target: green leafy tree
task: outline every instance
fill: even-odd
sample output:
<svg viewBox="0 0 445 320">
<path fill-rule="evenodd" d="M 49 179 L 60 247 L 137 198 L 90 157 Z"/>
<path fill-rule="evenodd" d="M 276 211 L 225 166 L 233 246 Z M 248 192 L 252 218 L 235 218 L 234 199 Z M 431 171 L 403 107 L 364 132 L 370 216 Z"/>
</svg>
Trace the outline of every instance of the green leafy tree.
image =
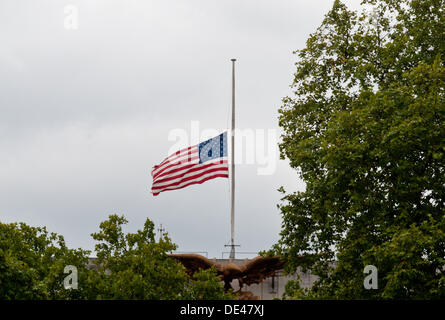
<svg viewBox="0 0 445 320">
<path fill-rule="evenodd" d="M 310 35 L 305 48 L 296 52 L 299 58 L 292 87 L 295 95 L 284 98 L 278 122 L 284 131 L 280 145 L 281 157 L 289 159 L 291 167 L 296 168 L 307 186 L 304 192 L 286 193 L 282 187 L 283 201 L 280 207 L 283 219 L 281 238 L 273 250 L 287 258 L 286 270 L 293 273 L 299 266 L 318 275 L 319 279 L 311 290 L 302 290 L 296 283 L 290 283 L 285 296 L 292 298 L 389 299 L 420 299 L 445 298 L 445 120 L 445 69 L 443 61 L 445 54 L 445 0 L 365 0 L 363 12 L 353 12 L 337 0 L 317 31 Z M 375 265 L 378 269 L 378 290 L 365 290 L 363 284 L 365 265 Z"/>
<path fill-rule="evenodd" d="M 231 300 L 235 299 L 235 295 L 230 292 L 226 293 L 220 279 L 217 276 L 217 272 L 215 268 L 211 268 L 206 270 L 201 270 L 194 273 L 194 278 L 189 284 L 187 294 L 185 298 L 193 300 Z"/>
<path fill-rule="evenodd" d="M 89 251 L 69 249 L 66 245 L 63 237 L 54 233 L 48 233 L 47 228 L 32 227 L 22 223 L 14 223 L 8 224 L 0 223 L 0 299 L 78 299 L 85 295 L 88 289 L 82 284 L 87 282 L 89 272 L 87 265 Z M 79 286 L 77 290 L 68 290 L 64 288 L 64 278 L 69 275 L 64 273 L 64 268 L 68 265 L 77 266 Z"/>
<path fill-rule="evenodd" d="M 99 242 L 96 246 L 97 258 L 93 263 L 89 263 L 89 251 L 79 249 L 75 250 L 67 247 L 62 236 L 48 232 L 46 228 L 32 227 L 22 223 L 0 224 L 0 299 L 93 299 L 234 299 L 232 293 L 225 293 L 223 284 L 214 270 L 199 271 L 191 279 L 187 274 L 185 268 L 173 258 L 168 257 L 168 253 L 177 248 L 166 235 L 156 243 L 153 222 L 147 219 L 142 230 L 132 233 L 123 234 L 122 226 L 128 222 L 123 216 L 110 215 L 108 219 L 100 224 L 100 231 L 91 235 Z M 77 289 L 64 289 L 64 279 L 69 275 L 64 273 L 64 268 L 70 264 L 77 268 L 78 284 Z"/>
<path fill-rule="evenodd" d="M 187 275 L 184 266 L 172 258 L 168 257 L 168 253 L 176 249 L 176 245 L 172 243 L 167 234 L 163 235 L 159 242 L 155 242 L 154 223 L 147 219 L 142 230 L 132 233 L 123 234 L 122 226 L 128 222 L 123 216 L 110 215 L 108 219 L 100 224 L 100 232 L 92 234 L 93 238 L 100 242 L 96 245 L 98 272 L 92 274 L 91 283 L 96 283 L 96 290 L 92 296 L 101 299 L 229 299 L 232 295 L 224 293 L 223 284 L 212 270 L 202 271 L 195 274 L 194 279 L 190 279 Z"/>
</svg>

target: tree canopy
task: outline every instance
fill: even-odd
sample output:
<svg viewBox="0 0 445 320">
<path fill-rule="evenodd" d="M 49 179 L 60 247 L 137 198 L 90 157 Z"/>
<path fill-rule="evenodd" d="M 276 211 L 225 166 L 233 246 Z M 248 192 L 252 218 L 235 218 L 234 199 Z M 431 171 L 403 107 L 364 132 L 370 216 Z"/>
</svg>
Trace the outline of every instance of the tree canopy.
<svg viewBox="0 0 445 320">
<path fill-rule="evenodd" d="M 159 241 L 155 242 L 154 223 L 147 219 L 142 230 L 139 230 L 135 233 L 123 233 L 122 226 L 128 222 L 123 216 L 111 215 L 108 220 L 100 223 L 100 232 L 92 234 L 93 238 L 100 243 L 96 244 L 97 259 L 96 264 L 100 266 L 97 273 L 92 274 L 97 278 L 93 282 L 99 284 L 95 288 L 94 296 L 104 299 L 148 299 L 152 300 L 165 299 L 232 299 L 231 294 L 226 294 L 221 280 L 217 278 L 215 270 L 202 270 L 194 274 L 193 279 L 189 278 L 183 265 L 166 255 L 176 249 L 176 245 L 172 243 L 167 234 L 162 235 Z"/>
<path fill-rule="evenodd" d="M 66 245 L 63 237 L 54 233 L 49 233 L 45 227 L 34 227 L 21 223 L 14 223 L 8 224 L 0 223 L 0 299 L 79 299 L 85 296 L 84 286 L 80 286 L 79 290 L 65 290 L 64 285 L 64 278 L 68 275 L 63 272 L 66 265 L 75 265 L 78 269 L 78 281 L 85 284 L 89 276 L 89 271 L 87 267 L 89 252 L 81 249 L 69 249 Z"/>
<path fill-rule="evenodd" d="M 224 285 L 212 269 L 196 272 L 191 279 L 182 265 L 167 254 L 176 248 L 166 233 L 156 242 L 153 222 L 147 218 L 142 230 L 132 233 L 123 233 L 123 227 L 127 222 L 124 216 L 110 215 L 108 219 L 100 224 L 100 231 L 91 235 L 97 241 L 96 248 L 97 259 L 89 263 L 90 251 L 79 249 L 70 249 L 66 246 L 63 236 L 47 232 L 46 228 L 32 227 L 22 223 L 0 224 L 0 299 L 148 299 L 152 300 L 179 299 L 234 299 L 233 294 L 224 292 Z M 68 264 L 77 267 L 78 281 L 77 289 L 65 289 L 64 284 L 65 275 L 64 270 Z"/>
<path fill-rule="evenodd" d="M 366 0 L 362 2 L 364 11 L 354 12 L 337 0 L 319 28 L 308 38 L 305 49 L 296 51 L 298 58 L 292 86 L 293 96 L 285 97 L 279 112 L 279 124 L 284 131 L 280 145 L 281 157 L 287 159 L 306 183 L 306 189 L 302 192 L 287 193 L 282 187 L 283 199 L 279 206 L 283 217 L 281 238 L 273 250 L 287 258 L 286 271 L 293 272 L 299 267 L 312 270 L 320 278 L 311 290 L 301 290 L 296 282 L 288 285 L 287 296 L 293 298 L 371 298 L 376 299 L 445 298 L 445 125 L 445 66 L 445 2 L 441 0 Z M 365 290 L 363 284 L 365 265 L 375 265 L 378 270 L 378 290 Z"/>
</svg>

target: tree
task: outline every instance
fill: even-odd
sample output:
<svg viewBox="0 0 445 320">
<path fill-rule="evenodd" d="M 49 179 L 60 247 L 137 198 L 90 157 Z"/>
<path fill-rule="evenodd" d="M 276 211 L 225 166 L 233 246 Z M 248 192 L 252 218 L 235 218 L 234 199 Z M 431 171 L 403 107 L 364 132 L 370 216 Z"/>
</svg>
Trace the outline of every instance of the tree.
<svg viewBox="0 0 445 320">
<path fill-rule="evenodd" d="M 100 224 L 100 232 L 92 234 L 93 238 L 100 242 L 96 245 L 98 272 L 93 274 L 92 283 L 97 283 L 96 290 L 92 295 L 102 299 L 231 299 L 232 295 L 224 293 L 223 284 L 212 270 L 196 272 L 193 280 L 187 276 L 185 268 L 173 258 L 168 257 L 168 253 L 176 249 L 176 245 L 172 243 L 167 234 L 163 235 L 159 242 L 155 242 L 154 223 L 147 219 L 142 230 L 138 230 L 137 233 L 123 233 L 122 226 L 128 222 L 123 216 L 110 215 L 108 219 Z"/>
<path fill-rule="evenodd" d="M 339 1 L 335 1 L 333 7 L 315 33 L 311 34 L 304 49 L 298 51 L 297 69 L 292 86 L 295 96 L 284 98 L 279 113 L 279 123 L 284 131 L 280 145 L 281 157 L 289 159 L 291 167 L 297 169 L 306 186 L 305 192 L 286 193 L 282 187 L 283 201 L 279 206 L 283 217 L 281 239 L 272 250 L 287 259 L 286 270 L 293 273 L 298 267 L 310 270 L 320 277 L 311 290 L 301 290 L 296 283 L 289 284 L 286 296 L 296 298 L 371 298 L 375 299 L 408 298 L 445 298 L 445 125 L 445 69 L 443 61 L 445 54 L 445 0 L 364 0 L 365 9 L 360 13 L 351 11 Z M 365 265 L 375 265 L 378 269 L 378 290 L 365 290 L 363 285 Z"/>
<path fill-rule="evenodd" d="M 197 271 L 191 279 L 183 266 L 167 254 L 176 248 L 166 234 L 156 243 L 153 222 L 147 219 L 142 230 L 132 233 L 123 234 L 122 226 L 128 222 L 123 216 L 110 215 L 108 219 L 100 224 L 100 231 L 91 235 L 99 242 L 96 246 L 97 258 L 93 263 L 94 267 L 90 268 L 88 263 L 90 252 L 82 249 L 70 249 L 66 246 L 63 236 L 48 232 L 45 227 L 32 227 L 22 223 L 0 224 L 0 299 L 164 299 L 234 299 L 232 293 L 225 293 L 223 283 L 216 275 L 216 270 Z M 64 280 L 68 275 L 63 272 L 68 264 L 77 267 L 78 284 L 77 289 L 65 289 Z"/>
<path fill-rule="evenodd" d="M 194 279 L 190 283 L 185 298 L 192 300 L 232 300 L 236 298 L 231 292 L 227 293 L 224 290 L 224 285 L 222 285 L 221 281 L 217 276 L 217 270 L 214 268 L 210 268 L 206 270 L 201 270 L 194 273 Z"/>
<path fill-rule="evenodd" d="M 89 251 L 78 249 L 69 249 L 66 245 L 63 237 L 54 233 L 48 233 L 47 228 L 32 227 L 22 223 L 16 223 L 6 224 L 0 223 L 0 299 L 79 299 L 85 295 L 87 288 L 82 284 L 86 283 L 90 271 L 87 268 Z M 66 265 L 75 265 L 78 269 L 78 280 L 80 284 L 77 290 L 65 290 L 64 285 L 64 278 L 69 275 L 63 272 Z"/>
</svg>

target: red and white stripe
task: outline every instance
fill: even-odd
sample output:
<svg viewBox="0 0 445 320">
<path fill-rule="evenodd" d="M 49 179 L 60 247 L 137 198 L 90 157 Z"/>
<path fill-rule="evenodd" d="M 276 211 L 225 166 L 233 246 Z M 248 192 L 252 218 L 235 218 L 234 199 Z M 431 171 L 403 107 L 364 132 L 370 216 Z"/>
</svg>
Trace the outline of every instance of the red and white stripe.
<svg viewBox="0 0 445 320">
<path fill-rule="evenodd" d="M 155 196 L 164 191 L 180 189 L 195 184 L 200 184 L 208 180 L 220 177 L 225 178 L 229 178 L 228 169 L 228 162 L 226 158 L 220 158 L 203 163 L 199 163 L 199 150 L 197 145 L 180 150 L 168 157 L 158 165 L 154 166 L 152 173 L 153 178 L 152 191 L 153 195 Z"/>
</svg>

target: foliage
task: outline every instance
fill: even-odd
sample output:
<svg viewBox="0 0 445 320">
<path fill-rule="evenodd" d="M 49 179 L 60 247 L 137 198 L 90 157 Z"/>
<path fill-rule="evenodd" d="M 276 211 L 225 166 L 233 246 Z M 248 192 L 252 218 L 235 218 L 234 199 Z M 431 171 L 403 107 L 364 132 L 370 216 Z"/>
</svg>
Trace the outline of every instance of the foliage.
<svg viewBox="0 0 445 320">
<path fill-rule="evenodd" d="M 88 252 L 80 249 L 75 250 L 67 248 L 63 237 L 54 233 L 48 233 L 46 228 L 32 227 L 22 223 L 0 224 L 0 299 L 78 299 L 85 294 L 86 288 L 80 284 L 77 290 L 66 290 L 63 285 L 63 280 L 68 275 L 63 273 L 66 265 L 73 265 L 78 268 L 79 278 L 79 283 L 85 283 L 89 273 L 87 269 Z"/>
<path fill-rule="evenodd" d="M 190 284 L 186 298 L 193 300 L 232 300 L 236 297 L 231 292 L 227 293 L 224 292 L 224 287 L 221 282 L 217 276 L 217 272 L 215 268 L 211 268 L 206 270 L 202 270 L 195 272 L 194 277 Z"/>
<path fill-rule="evenodd" d="M 94 262 L 95 268 L 88 268 L 89 251 L 79 249 L 75 250 L 67 248 L 62 236 L 47 232 L 45 228 L 31 227 L 23 223 L 6 224 L 0 223 L 0 299 L 233 299 L 231 293 L 224 293 L 224 287 L 214 270 L 200 271 L 191 280 L 187 275 L 183 266 L 167 254 L 176 248 L 166 234 L 156 243 L 153 222 L 147 219 L 142 230 L 132 233 L 123 234 L 122 226 L 128 222 L 123 216 L 110 215 L 109 219 L 100 223 L 100 231 L 91 235 L 98 242 L 96 246 L 97 258 Z M 68 265 L 75 265 L 78 271 L 78 289 L 64 289 L 64 268 Z"/>
<path fill-rule="evenodd" d="M 280 145 L 281 157 L 289 159 L 291 167 L 295 168 L 306 183 L 306 191 L 286 194 L 282 188 L 283 202 L 280 206 L 283 218 L 281 238 L 273 250 L 287 258 L 286 270 L 293 273 L 299 266 L 319 276 L 319 280 L 309 292 L 304 292 L 295 284 L 288 285 L 287 297 L 400 299 L 413 298 L 444 298 L 445 212 L 445 129 L 443 125 L 445 118 L 444 92 L 445 88 L 445 69 L 443 61 L 445 54 L 445 2 L 441 0 L 364 0 L 367 9 L 360 13 L 349 10 L 337 0 L 317 31 L 308 38 L 306 48 L 297 51 L 299 58 L 293 84 L 294 97 L 285 97 L 280 111 L 279 123 L 284 131 Z M 367 290 L 363 289 L 364 267 L 370 264 L 378 267 L 379 290 Z"/>
<path fill-rule="evenodd" d="M 128 222 L 123 216 L 111 215 L 108 220 L 100 223 L 100 232 L 91 235 L 96 240 L 101 242 L 95 246 L 98 258 L 96 262 L 100 267 L 97 274 L 99 286 L 97 293 L 99 298 L 104 299 L 224 299 L 230 297 L 224 294 L 223 285 L 212 271 L 205 271 L 195 275 L 196 280 L 189 279 L 183 266 L 178 262 L 166 255 L 177 248 L 165 233 L 159 242 L 155 242 L 154 224 L 147 218 L 143 229 L 133 233 L 124 234 L 121 226 Z"/>
</svg>

